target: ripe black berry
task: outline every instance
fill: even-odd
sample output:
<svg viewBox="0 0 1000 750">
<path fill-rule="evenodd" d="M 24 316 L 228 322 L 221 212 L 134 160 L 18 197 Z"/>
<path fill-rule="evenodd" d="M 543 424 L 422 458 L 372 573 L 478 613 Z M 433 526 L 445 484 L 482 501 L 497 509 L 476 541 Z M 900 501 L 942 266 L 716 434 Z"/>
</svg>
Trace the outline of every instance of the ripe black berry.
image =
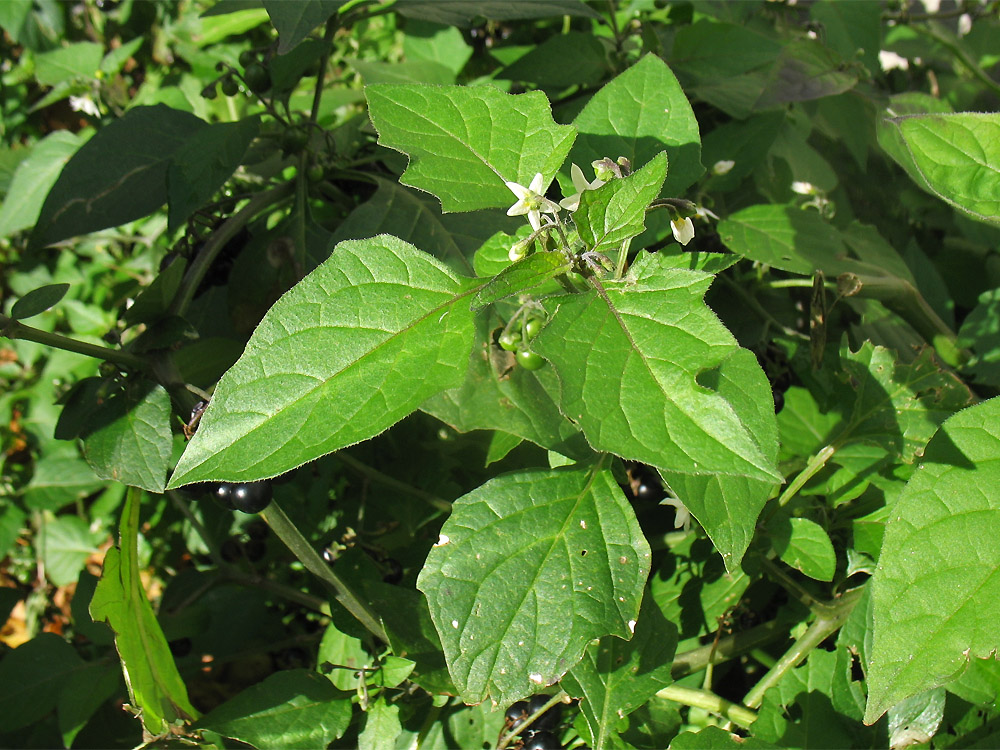
<svg viewBox="0 0 1000 750">
<path fill-rule="evenodd" d="M 230 497 L 233 509 L 250 514 L 259 513 L 267 507 L 271 501 L 273 494 L 270 482 L 264 481 L 231 485 Z"/>
<path fill-rule="evenodd" d="M 522 700 L 516 702 L 509 707 L 505 715 L 505 721 L 510 731 L 517 731 L 527 718 L 528 714 L 527 710 L 528 706 L 527 702 Z"/>
<path fill-rule="evenodd" d="M 561 750 L 562 746 L 559 742 L 557 737 L 550 732 L 542 730 L 542 731 L 529 732 L 527 737 L 523 745 L 523 750 Z"/>
<path fill-rule="evenodd" d="M 231 495 L 234 485 L 227 483 L 220 483 L 213 488 L 211 494 L 215 500 L 226 509 L 233 510 L 234 508 Z"/>
<path fill-rule="evenodd" d="M 556 703 L 530 725 L 532 730 L 544 730 L 551 729 L 558 725 L 561 717 L 561 704 Z M 551 700 L 551 695 L 540 694 L 532 697 L 528 702 L 527 713 L 531 715 L 540 710 Z"/>
</svg>

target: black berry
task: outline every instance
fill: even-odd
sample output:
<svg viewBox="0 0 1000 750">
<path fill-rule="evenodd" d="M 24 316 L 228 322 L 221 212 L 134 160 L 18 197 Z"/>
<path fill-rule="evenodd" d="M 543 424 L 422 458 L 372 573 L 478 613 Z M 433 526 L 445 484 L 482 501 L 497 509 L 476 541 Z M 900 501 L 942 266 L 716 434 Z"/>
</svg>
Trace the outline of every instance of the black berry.
<svg viewBox="0 0 1000 750">
<path fill-rule="evenodd" d="M 259 513 L 267 507 L 271 501 L 273 494 L 270 482 L 264 481 L 231 485 L 230 500 L 234 509 L 249 514 Z"/>
<path fill-rule="evenodd" d="M 538 730 L 544 730 L 551 729 L 559 724 L 561 716 L 561 704 L 556 703 L 543 714 L 538 717 L 531 725 L 531 729 Z M 532 697 L 528 702 L 527 713 L 531 715 L 540 710 L 551 700 L 551 696 L 543 694 L 539 694 Z"/>
<path fill-rule="evenodd" d="M 561 750 L 561 746 L 557 737 L 550 732 L 542 730 L 542 731 L 529 732 L 523 744 L 523 750 Z"/>
<path fill-rule="evenodd" d="M 505 715 L 506 723 L 510 731 L 517 731 L 525 721 L 528 715 L 527 709 L 529 704 L 524 700 L 516 702 L 509 707 Z"/>
</svg>

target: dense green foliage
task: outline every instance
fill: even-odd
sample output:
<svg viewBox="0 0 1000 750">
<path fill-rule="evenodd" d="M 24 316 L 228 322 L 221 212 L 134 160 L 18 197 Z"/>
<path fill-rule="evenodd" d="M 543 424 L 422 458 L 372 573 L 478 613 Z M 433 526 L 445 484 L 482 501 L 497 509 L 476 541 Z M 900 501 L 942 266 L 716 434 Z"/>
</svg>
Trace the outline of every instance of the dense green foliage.
<svg viewBox="0 0 1000 750">
<path fill-rule="evenodd" d="M 910 2 L 584 0 L 179 0 L 175 2 L 15 0 L 0 4 L 2 59 L 0 394 L 0 746 L 130 747 L 143 743 L 219 747 L 493 748 L 982 747 L 999 743 L 1000 522 L 1000 4 L 967 0 L 928 10 Z"/>
</svg>

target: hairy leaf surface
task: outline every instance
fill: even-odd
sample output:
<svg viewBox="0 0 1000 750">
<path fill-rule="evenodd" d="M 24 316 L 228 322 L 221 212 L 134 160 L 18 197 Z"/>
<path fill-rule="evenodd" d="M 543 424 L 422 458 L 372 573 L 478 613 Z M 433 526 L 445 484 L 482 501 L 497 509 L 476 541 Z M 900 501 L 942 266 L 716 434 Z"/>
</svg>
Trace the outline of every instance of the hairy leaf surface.
<svg viewBox="0 0 1000 750">
<path fill-rule="evenodd" d="M 489 697 L 500 704 L 509 704 L 555 682 L 579 660 L 590 640 L 607 635 L 632 638 L 629 622 L 636 619 L 650 563 L 650 551 L 630 506 L 609 471 L 568 466 L 562 469 L 518 472 L 501 476 L 457 500 L 418 579 L 418 587 L 426 594 L 455 685 L 466 702 L 478 703 Z"/>
<path fill-rule="evenodd" d="M 572 126 L 558 125 L 553 120 L 548 99 L 540 92 L 510 95 L 488 86 L 465 87 L 406 84 L 376 84 L 366 87 L 370 116 L 379 136 L 379 143 L 410 155 L 410 164 L 400 179 L 403 183 L 434 194 L 440 199 L 444 212 L 511 206 L 517 199 L 504 182 L 509 181 L 528 186 L 537 172 L 551 179 L 565 159 L 577 133 Z"/>
<path fill-rule="evenodd" d="M 877 570 L 873 578 L 874 644 L 868 669 L 869 693 L 865 722 L 873 722 L 891 706 L 910 696 L 947 683 L 962 673 L 971 659 L 991 657 L 1000 647 L 1000 627 L 993 606 L 1000 596 L 1000 548 L 992 542 L 1000 536 L 1000 399 L 996 398 L 960 412 L 945 422 L 927 446 L 924 459 L 891 510 Z"/>
<path fill-rule="evenodd" d="M 426 398 L 463 381 L 473 341 L 473 319 L 468 307 L 470 284 L 428 255 L 394 237 L 382 236 L 370 240 L 343 242 L 334 249 L 331 257 L 280 299 L 259 324 L 239 361 L 222 377 L 197 432 L 179 462 L 169 486 L 174 487 L 200 480 L 253 480 L 276 475 L 328 453 L 378 434 L 416 409 Z"/>
</svg>

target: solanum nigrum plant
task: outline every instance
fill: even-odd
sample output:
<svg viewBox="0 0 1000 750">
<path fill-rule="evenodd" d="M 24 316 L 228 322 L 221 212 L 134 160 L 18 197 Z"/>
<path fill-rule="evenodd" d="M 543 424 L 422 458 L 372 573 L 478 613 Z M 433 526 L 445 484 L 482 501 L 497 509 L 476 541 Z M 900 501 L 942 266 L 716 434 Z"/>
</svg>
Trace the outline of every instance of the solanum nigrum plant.
<svg viewBox="0 0 1000 750">
<path fill-rule="evenodd" d="M 11 616 L 0 637 L 0 744 L 19 747 L 249 744 L 256 747 L 886 747 L 988 744 L 996 717 L 995 555 L 989 545 L 968 549 L 998 518 L 996 321 L 1000 286 L 998 180 L 997 0 L 939 9 L 908 2 L 720 3 L 266 1 L 18 7 L 0 15 L 5 47 L 1 173 L 0 464 L 0 609 Z"/>
</svg>

